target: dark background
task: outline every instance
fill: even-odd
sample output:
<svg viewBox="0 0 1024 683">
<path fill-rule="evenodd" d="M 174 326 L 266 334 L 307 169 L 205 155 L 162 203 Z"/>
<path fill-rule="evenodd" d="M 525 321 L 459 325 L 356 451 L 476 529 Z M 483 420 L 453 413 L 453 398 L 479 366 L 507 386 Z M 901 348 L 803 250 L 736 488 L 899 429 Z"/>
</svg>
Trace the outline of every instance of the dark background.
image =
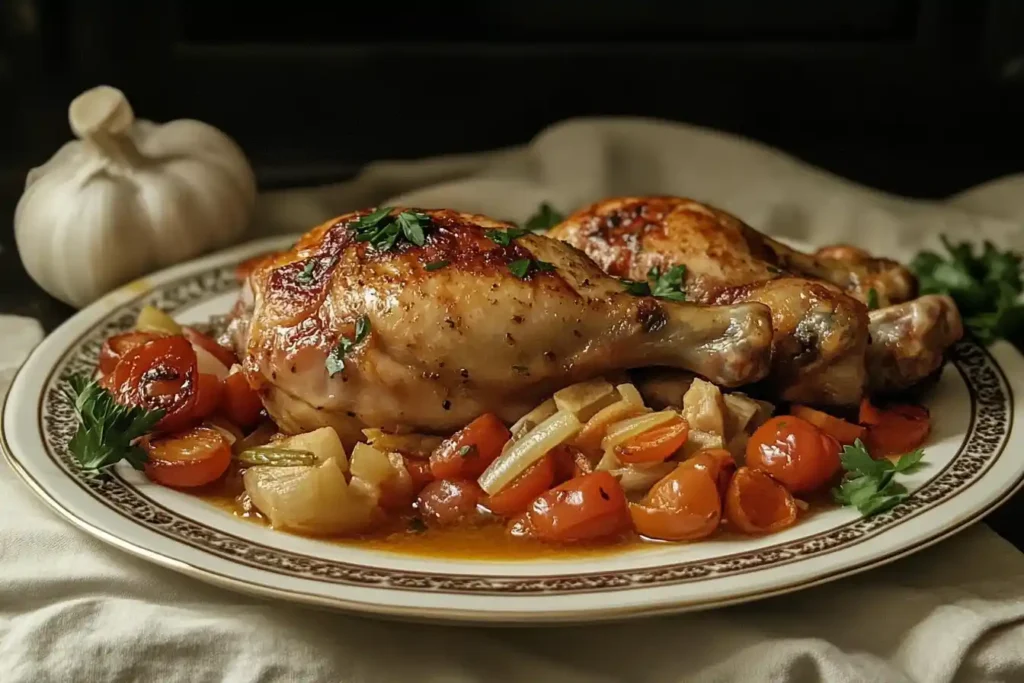
<svg viewBox="0 0 1024 683">
<path fill-rule="evenodd" d="M 477 0 L 421 2 L 268 2 L 63 0 L 0 0 L 0 233 L 0 310 L 36 316 L 50 330 L 71 312 L 32 285 L 16 261 L 10 219 L 27 170 L 48 158 L 70 136 L 65 109 L 76 93 L 103 82 L 126 92 L 138 115 L 158 121 L 181 117 L 203 119 L 232 135 L 246 149 L 263 188 L 333 181 L 353 175 L 368 160 L 480 150 L 525 142 L 546 125 L 570 116 L 627 114 L 660 117 L 724 129 L 764 141 L 859 182 L 910 196 L 939 197 L 1024 167 L 1024 1 L 1014 0 L 563 0 Z M 1024 505 L 1013 503 L 990 520 L 999 531 L 1021 543 L 1012 523 Z"/>
</svg>

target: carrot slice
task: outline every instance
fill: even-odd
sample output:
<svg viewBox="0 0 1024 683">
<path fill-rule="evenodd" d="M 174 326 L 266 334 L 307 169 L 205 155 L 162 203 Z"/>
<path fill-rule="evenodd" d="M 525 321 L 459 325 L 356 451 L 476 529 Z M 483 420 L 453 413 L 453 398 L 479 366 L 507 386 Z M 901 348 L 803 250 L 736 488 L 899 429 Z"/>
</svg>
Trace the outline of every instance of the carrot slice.
<svg viewBox="0 0 1024 683">
<path fill-rule="evenodd" d="M 144 443 L 149 457 L 145 465 L 145 472 L 151 480 L 169 487 L 188 488 L 206 485 L 222 476 L 230 464 L 231 452 L 229 441 L 216 429 L 205 427 L 196 427 L 189 430 Z"/>
<path fill-rule="evenodd" d="M 925 408 L 913 405 L 895 405 L 882 410 L 871 407 L 877 414 L 871 416 L 874 422 L 868 425 L 864 441 L 873 457 L 877 458 L 907 453 L 920 447 L 925 441 L 930 433 L 931 426 L 929 413 Z"/>
<path fill-rule="evenodd" d="M 674 417 L 672 420 L 655 428 L 637 435 L 615 447 L 615 454 L 622 463 L 645 463 L 660 462 L 669 458 L 686 443 L 688 437 L 689 425 L 683 417 Z"/>
<path fill-rule="evenodd" d="M 833 416 L 827 413 L 802 405 L 794 405 L 789 413 L 809 422 L 836 439 L 840 444 L 847 445 L 853 444 L 858 439 L 862 439 L 866 431 L 864 427 Z"/>
<path fill-rule="evenodd" d="M 867 426 L 880 423 L 881 419 L 881 411 L 871 403 L 869 398 L 864 397 L 860 403 L 858 421 L 863 426 Z"/>
<path fill-rule="evenodd" d="M 249 384 L 245 376 L 241 371 L 228 375 L 224 382 L 224 395 L 222 403 L 222 409 L 226 416 L 236 424 L 242 427 L 251 427 L 259 421 L 263 406 L 259 395 Z"/>
</svg>

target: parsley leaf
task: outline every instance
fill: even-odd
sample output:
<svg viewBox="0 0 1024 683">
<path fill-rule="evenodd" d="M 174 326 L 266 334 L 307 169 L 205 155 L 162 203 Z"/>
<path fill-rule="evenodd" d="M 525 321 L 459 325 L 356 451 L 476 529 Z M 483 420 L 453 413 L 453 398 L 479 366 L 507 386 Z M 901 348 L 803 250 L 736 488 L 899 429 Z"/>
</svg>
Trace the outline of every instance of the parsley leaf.
<svg viewBox="0 0 1024 683">
<path fill-rule="evenodd" d="M 446 260 L 440 260 L 425 264 L 425 270 L 430 272 L 442 269 L 450 265 L 450 262 Z"/>
<path fill-rule="evenodd" d="M 528 229 L 520 228 L 510 228 L 505 230 L 492 229 L 485 231 L 486 237 L 495 243 L 501 246 L 508 246 L 516 239 L 532 232 Z"/>
<path fill-rule="evenodd" d="M 868 310 L 875 310 L 879 308 L 879 298 L 877 290 L 874 288 L 869 288 L 867 295 L 867 304 Z"/>
<path fill-rule="evenodd" d="M 638 296 L 651 296 L 651 290 L 650 285 L 646 282 L 622 279 L 620 280 L 623 284 L 627 293 Z"/>
<path fill-rule="evenodd" d="M 648 275 L 648 280 L 653 283 L 651 290 L 653 296 L 676 301 L 686 301 L 686 294 L 682 290 L 686 269 L 686 265 L 678 265 L 671 268 L 664 274 L 660 274 L 658 267 L 652 268 Z"/>
<path fill-rule="evenodd" d="M 895 464 L 894 471 L 898 473 L 910 473 L 915 471 L 924 465 L 922 461 L 924 456 L 924 452 L 921 448 L 909 453 L 902 455 Z"/>
<path fill-rule="evenodd" d="M 403 211 L 396 215 L 392 215 L 393 207 L 382 207 L 369 214 L 355 220 L 349 225 L 356 231 L 355 240 L 362 242 L 369 242 L 373 248 L 379 251 L 387 251 L 393 248 L 400 239 L 417 246 L 425 244 L 427 232 L 431 224 L 429 216 L 413 211 Z"/>
<path fill-rule="evenodd" d="M 846 473 L 839 487 L 833 490 L 833 498 L 840 504 L 855 507 L 866 517 L 889 509 L 906 499 L 909 494 L 905 486 L 895 481 L 895 475 L 909 473 L 921 467 L 924 453 L 921 449 L 902 455 L 895 463 L 885 458 L 877 459 L 872 458 L 862 442 L 858 438 L 852 446 L 845 446 L 840 459 Z"/>
<path fill-rule="evenodd" d="M 409 212 L 402 212 L 397 217 L 397 221 L 401 228 L 403 234 L 408 241 L 418 246 L 423 246 L 426 238 L 424 228 L 429 225 L 429 219 L 426 215 Z"/>
<path fill-rule="evenodd" d="M 148 410 L 142 407 L 129 407 L 117 403 L 112 393 L 84 375 L 74 375 L 68 378 L 69 387 L 65 393 L 79 420 L 79 427 L 67 446 L 84 470 L 97 470 L 110 466 L 123 459 L 140 471 L 148 458 L 146 451 L 133 442 L 151 430 L 164 415 L 164 410 Z"/>
<path fill-rule="evenodd" d="M 658 266 L 654 266 L 648 271 L 647 282 L 634 281 L 621 279 L 627 293 L 639 296 L 653 296 L 674 301 L 686 302 L 686 294 L 683 290 L 684 281 L 687 270 L 685 265 L 678 265 L 669 269 L 666 273 L 662 274 Z"/>
<path fill-rule="evenodd" d="M 330 376 L 332 377 L 343 371 L 345 366 L 343 358 L 353 348 L 364 340 L 368 335 L 370 331 L 370 323 L 367 316 L 363 315 L 357 320 L 353 338 L 342 337 L 337 345 L 328 355 L 325 361 L 325 366 Z"/>
<path fill-rule="evenodd" d="M 543 202 L 538 208 L 537 212 L 527 219 L 525 226 L 526 230 L 532 232 L 543 232 L 548 230 L 564 220 L 565 216 L 559 212 L 547 202 Z"/>
<path fill-rule="evenodd" d="M 476 444 L 469 444 L 461 447 L 458 452 L 458 456 L 464 459 L 470 457 L 474 457 L 478 455 L 478 450 Z"/>
<path fill-rule="evenodd" d="M 302 271 L 295 276 L 296 281 L 301 284 L 310 284 L 313 280 L 313 273 L 316 263 L 315 259 L 309 259 L 304 265 Z"/>
<path fill-rule="evenodd" d="M 533 272 L 548 272 L 556 269 L 553 264 L 539 260 L 529 259 L 519 259 L 509 263 L 508 267 L 510 272 L 516 277 L 520 279 L 524 279 Z"/>
<path fill-rule="evenodd" d="M 930 251 L 920 252 L 911 263 L 911 268 L 918 276 L 921 294 L 938 293 L 950 295 L 955 301 L 964 319 L 965 324 L 975 337 L 987 344 L 1003 337 L 1019 346 L 1024 345 L 1024 304 L 1019 300 L 1024 288 L 1022 280 L 1022 256 L 1012 251 L 1001 251 L 989 242 L 985 242 L 979 255 L 968 242 L 953 244 L 944 235 L 941 240 L 949 256 L 943 256 Z"/>
</svg>

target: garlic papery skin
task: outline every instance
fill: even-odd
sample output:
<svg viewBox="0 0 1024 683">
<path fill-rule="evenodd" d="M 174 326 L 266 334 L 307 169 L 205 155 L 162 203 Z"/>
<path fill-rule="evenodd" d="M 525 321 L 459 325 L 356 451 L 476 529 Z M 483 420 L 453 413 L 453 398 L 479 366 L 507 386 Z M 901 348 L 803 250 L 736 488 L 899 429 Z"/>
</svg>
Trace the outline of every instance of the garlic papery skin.
<svg viewBox="0 0 1024 683">
<path fill-rule="evenodd" d="M 15 235 L 20 256 L 30 276 L 51 295 L 75 307 L 83 307 L 114 288 L 150 272 L 238 242 L 251 219 L 256 197 L 255 177 L 243 152 L 230 138 L 212 126 L 193 120 L 177 120 L 162 124 L 137 119 L 122 92 L 109 86 L 98 86 L 78 96 L 69 107 L 69 122 L 78 139 L 65 144 L 43 165 L 30 171 L 15 213 Z"/>
</svg>

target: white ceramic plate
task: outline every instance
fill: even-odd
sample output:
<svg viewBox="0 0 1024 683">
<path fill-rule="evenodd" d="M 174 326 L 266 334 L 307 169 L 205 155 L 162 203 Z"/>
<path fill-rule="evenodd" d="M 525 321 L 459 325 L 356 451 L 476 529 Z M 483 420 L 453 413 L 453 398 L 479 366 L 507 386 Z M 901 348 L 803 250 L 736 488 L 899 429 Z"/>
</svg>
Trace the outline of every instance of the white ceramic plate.
<svg viewBox="0 0 1024 683">
<path fill-rule="evenodd" d="M 849 508 L 820 513 L 779 534 L 761 538 L 712 540 L 688 545 L 652 545 L 615 554 L 554 560 L 502 561 L 435 559 L 351 547 L 284 534 L 241 520 L 196 498 L 151 483 L 127 467 L 103 476 L 85 476 L 64 448 L 77 424 L 60 391 L 63 377 L 93 368 L 100 344 L 110 334 L 130 327 L 142 305 L 152 302 L 184 321 L 205 321 L 228 310 L 235 297 L 234 265 L 245 258 L 288 243 L 282 239 L 255 243 L 178 267 L 122 288 L 72 318 L 40 344 L 17 375 L 3 411 L 3 447 L 13 467 L 38 494 L 72 523 L 121 549 L 189 575 L 233 589 L 325 606 L 420 619 L 464 620 L 496 623 L 582 621 L 713 607 L 793 591 L 886 563 L 933 543 L 974 522 L 1017 490 L 1024 478 L 1024 437 L 1015 426 L 1014 398 L 1024 389 L 1024 360 L 1007 344 L 988 351 L 968 340 L 959 344 L 927 402 L 934 418 L 934 432 L 927 447 L 927 467 L 910 477 L 911 497 L 891 511 L 865 520 Z"/>
</svg>

